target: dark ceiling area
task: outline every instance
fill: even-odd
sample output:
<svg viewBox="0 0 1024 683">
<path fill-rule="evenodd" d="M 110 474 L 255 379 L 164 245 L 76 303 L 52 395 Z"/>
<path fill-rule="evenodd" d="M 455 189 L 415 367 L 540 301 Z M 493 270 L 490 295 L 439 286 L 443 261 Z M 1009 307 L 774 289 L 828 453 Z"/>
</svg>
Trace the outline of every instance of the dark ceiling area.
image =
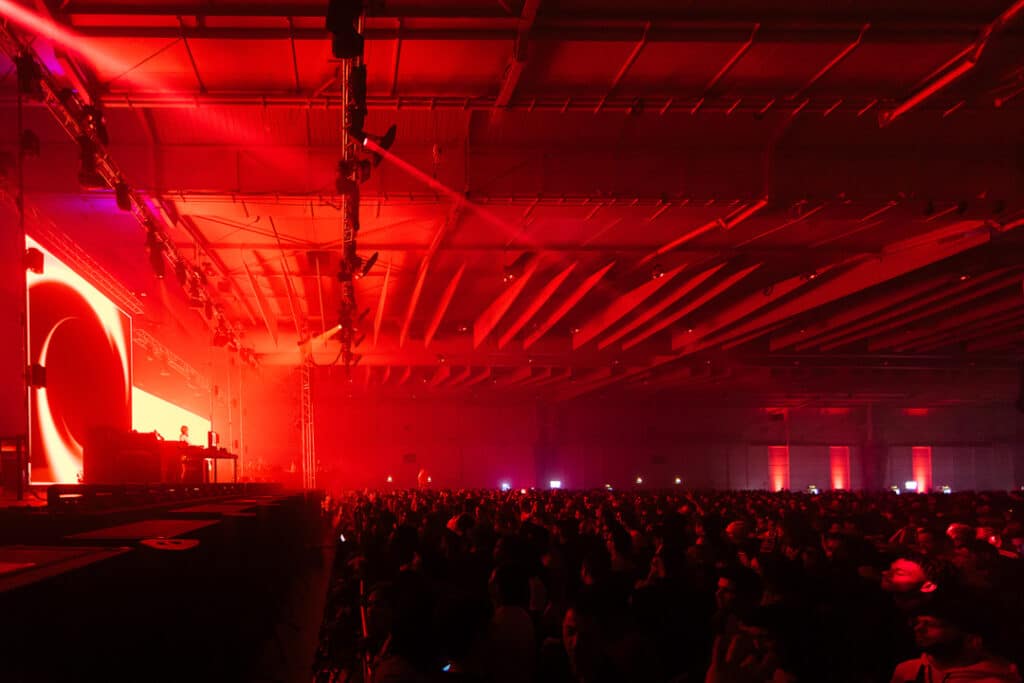
<svg viewBox="0 0 1024 683">
<path fill-rule="evenodd" d="M 855 2 L 520 0 L 449 2 L 370 2 L 365 22 L 369 131 L 397 125 L 396 143 L 361 188 L 359 251 L 379 259 L 354 286 L 360 310 L 356 364 L 329 374 L 355 391 L 378 394 L 515 395 L 561 400 L 606 392 L 757 395 L 798 403 L 819 397 L 834 402 L 913 401 L 917 404 L 1006 400 L 1015 394 L 1024 333 L 1024 3 L 1008 0 Z M 330 333 L 338 323 L 342 212 L 334 176 L 342 145 L 342 86 L 324 22 L 325 2 L 169 2 L 1 0 L 0 147 L 10 159 L 18 142 L 16 46 L 28 46 L 57 82 L 102 112 L 110 139 L 104 151 L 150 208 L 231 329 L 262 366 L 298 366 L 306 346 L 316 365 L 331 364 L 339 350 Z M 46 106 L 25 100 L 22 125 L 39 136 L 39 156 L 25 159 L 24 180 L 33 225 L 49 225 L 80 245 L 112 294 L 137 309 L 136 328 L 190 357 L 201 357 L 214 332 L 171 276 L 158 282 L 146 254 L 146 231 L 132 213 L 118 210 L 114 191 L 81 189 L 78 175 L 80 147 Z M 15 173 L 5 165 L 2 198 L 13 202 Z"/>
</svg>

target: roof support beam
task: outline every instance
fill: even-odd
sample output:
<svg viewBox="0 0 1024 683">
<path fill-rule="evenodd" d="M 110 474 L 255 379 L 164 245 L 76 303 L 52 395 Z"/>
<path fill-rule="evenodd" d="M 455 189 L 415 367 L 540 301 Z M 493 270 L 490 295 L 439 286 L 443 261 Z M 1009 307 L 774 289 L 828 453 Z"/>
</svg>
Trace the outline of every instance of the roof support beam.
<svg viewBox="0 0 1024 683">
<path fill-rule="evenodd" d="M 913 342 L 907 346 L 908 350 L 918 353 L 928 353 L 953 343 L 958 343 L 983 338 L 988 338 L 995 334 L 1001 334 L 1008 330 L 1020 330 L 1024 312 L 1017 308 L 995 316 L 990 317 L 964 329 L 955 329 L 939 335 Z"/>
<path fill-rule="evenodd" d="M 865 23 L 861 28 L 857 38 L 851 43 L 845 47 L 834 57 L 827 63 L 798 90 L 789 97 L 792 99 L 799 99 L 822 78 L 846 58 L 861 44 L 866 33 L 870 27 L 870 23 Z"/>
<path fill-rule="evenodd" d="M 701 306 L 723 293 L 729 289 L 759 267 L 759 263 L 732 274 L 692 301 L 688 302 L 684 307 L 625 341 L 622 346 L 623 350 L 628 350 L 643 341 L 673 324 Z"/>
<path fill-rule="evenodd" d="M 868 345 L 869 352 L 875 352 L 890 348 L 903 348 L 915 341 L 925 339 L 948 330 L 953 330 L 965 324 L 974 322 L 1006 311 L 1020 305 L 1019 294 L 1012 299 L 1002 299 L 979 306 L 972 306 L 968 311 L 953 315 L 945 315 L 940 319 L 918 327 L 909 329 L 873 339 Z"/>
<path fill-rule="evenodd" d="M 541 0 L 525 0 L 519 19 L 515 37 L 512 46 L 512 55 L 506 67 L 494 104 L 495 108 L 505 108 L 510 104 L 528 60 L 530 34 L 534 25 Z"/>
<path fill-rule="evenodd" d="M 696 114 L 704 103 L 704 99 L 711 94 L 714 88 L 743 57 L 753 44 L 758 31 L 760 28 L 760 24 L 754 24 L 748 39 L 727 61 L 711 79 L 704 88 L 703 95 L 691 109 L 691 114 Z"/>
<path fill-rule="evenodd" d="M 460 385 L 462 388 L 473 386 L 482 382 L 490 378 L 492 374 L 492 369 L 489 367 L 485 367 L 481 373 L 471 379 Z"/>
<path fill-rule="evenodd" d="M 605 103 L 615 92 L 624 78 L 635 63 L 647 43 L 649 31 L 651 26 L 651 22 L 646 22 L 643 34 L 617 72 L 606 94 L 603 96 L 595 109 L 595 113 L 599 112 L 603 108 Z"/>
<path fill-rule="evenodd" d="M 479 348 L 482 343 L 500 322 L 539 267 L 539 259 L 535 257 L 530 262 L 521 276 L 515 280 L 498 297 L 476 320 L 473 327 L 473 349 Z"/>
<path fill-rule="evenodd" d="M 512 324 L 498 340 L 498 348 L 502 350 L 545 304 L 549 303 L 555 292 L 577 266 L 578 262 L 573 262 L 554 277 L 535 295 L 523 312 Z"/>
<path fill-rule="evenodd" d="M 427 385 L 436 387 L 451 377 L 451 367 L 447 364 L 442 364 L 437 369 Z"/>
<path fill-rule="evenodd" d="M 408 337 L 409 330 L 411 326 L 417 305 L 427 278 L 430 265 L 442 242 L 445 235 L 457 221 L 462 212 L 463 202 L 458 202 L 453 206 L 448 215 L 436 232 L 428 249 L 421 262 L 417 273 L 417 277 L 407 309 L 405 318 L 399 336 L 399 346 L 403 346 Z"/>
<path fill-rule="evenodd" d="M 795 331 L 772 337 L 769 343 L 769 350 L 778 351 L 799 344 L 798 348 L 809 348 L 815 344 L 814 339 L 823 335 L 827 336 L 852 323 L 869 318 L 904 301 L 913 300 L 953 281 L 951 275 L 922 281 L 905 288 L 876 297 L 867 302 L 847 308 L 836 314 Z"/>
<path fill-rule="evenodd" d="M 870 319 L 833 335 L 827 335 L 813 344 L 801 345 L 797 347 L 799 351 L 817 345 L 821 351 L 830 351 L 871 336 L 902 327 L 951 307 L 959 305 L 989 294 L 1011 285 L 1019 276 L 1008 276 L 1004 270 L 976 277 L 965 290 L 952 295 L 950 290 L 939 290 L 921 298 L 910 300 L 906 303 L 890 310 L 875 319 Z M 961 282 L 950 282 L 951 286 Z"/>
<path fill-rule="evenodd" d="M 387 269 L 385 273 L 374 321 L 373 336 L 373 346 L 376 347 L 378 343 L 388 292 L 393 262 L 389 261 Z"/>
<path fill-rule="evenodd" d="M 449 282 L 443 293 L 433 316 L 426 330 L 424 337 L 424 348 L 428 347 L 433 339 L 454 296 L 456 290 L 466 268 L 466 264 L 464 261 L 454 276 Z"/>
<path fill-rule="evenodd" d="M 725 337 L 721 337 L 715 342 L 710 342 L 704 334 L 699 344 L 686 345 L 685 338 L 676 349 L 688 353 L 729 338 L 740 336 L 834 301 L 958 254 L 968 249 L 987 243 L 989 239 L 988 233 L 977 230 L 985 224 L 980 221 L 970 221 L 958 225 L 960 238 L 949 241 L 940 241 L 939 236 L 949 234 L 948 228 L 932 233 L 932 239 L 916 238 L 912 241 L 916 246 L 905 247 L 899 243 L 894 245 L 891 251 L 879 260 L 864 260 L 831 277 L 818 277 L 817 285 L 791 298 L 770 310 L 757 315 L 736 327 L 731 328 Z"/>
<path fill-rule="evenodd" d="M 579 349 L 606 330 L 634 312 L 658 291 L 669 283 L 685 268 L 687 264 L 682 264 L 659 278 L 650 280 L 621 295 L 612 302 L 602 311 L 581 325 L 579 331 L 573 335 L 572 343 L 574 351 Z"/>
<path fill-rule="evenodd" d="M 598 348 L 603 349 L 650 321 L 702 284 L 710 277 L 719 271 L 725 264 L 719 264 L 696 275 L 689 279 L 659 302 L 634 319 L 632 321 L 598 343 Z"/>
<path fill-rule="evenodd" d="M 549 331 L 553 327 L 595 287 L 598 283 L 611 269 L 615 265 L 613 261 L 600 270 L 587 277 L 566 299 L 563 303 L 556 308 L 523 342 L 523 350 L 528 349 Z"/>
<path fill-rule="evenodd" d="M 276 348 L 278 345 L 278 327 L 276 318 L 272 312 L 268 301 L 254 274 L 243 257 L 243 265 L 248 277 L 249 282 L 257 302 L 260 315 L 273 342 Z"/>
</svg>

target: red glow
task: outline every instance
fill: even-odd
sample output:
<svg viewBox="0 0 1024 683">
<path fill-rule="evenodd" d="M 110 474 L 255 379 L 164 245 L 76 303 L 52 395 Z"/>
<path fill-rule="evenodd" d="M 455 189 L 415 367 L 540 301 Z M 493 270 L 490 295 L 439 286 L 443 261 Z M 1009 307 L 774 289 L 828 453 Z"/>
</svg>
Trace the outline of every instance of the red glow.
<svg viewBox="0 0 1024 683">
<path fill-rule="evenodd" d="M 916 417 L 922 417 L 927 416 L 930 412 L 928 408 L 907 408 L 903 410 L 903 414 L 907 416 Z"/>
<path fill-rule="evenodd" d="M 788 446 L 768 446 L 768 472 L 771 489 L 774 491 L 779 491 L 788 490 L 790 485 L 790 455 Z"/>
<path fill-rule="evenodd" d="M 959 78 L 974 67 L 976 62 L 971 59 L 966 59 L 922 88 L 893 110 L 883 113 L 880 118 L 881 125 L 887 125 L 903 114 L 909 111 L 926 99 Z"/>
<path fill-rule="evenodd" d="M 830 446 L 830 469 L 832 486 L 833 490 L 848 490 L 850 487 L 850 449 L 846 446 Z"/>
<path fill-rule="evenodd" d="M 929 446 L 912 447 L 912 468 L 913 478 L 917 483 L 917 491 L 924 494 L 932 489 L 932 448 Z"/>
<path fill-rule="evenodd" d="M 820 415 L 825 416 L 843 416 L 851 414 L 851 409 L 847 407 L 824 407 L 819 410 Z"/>
</svg>

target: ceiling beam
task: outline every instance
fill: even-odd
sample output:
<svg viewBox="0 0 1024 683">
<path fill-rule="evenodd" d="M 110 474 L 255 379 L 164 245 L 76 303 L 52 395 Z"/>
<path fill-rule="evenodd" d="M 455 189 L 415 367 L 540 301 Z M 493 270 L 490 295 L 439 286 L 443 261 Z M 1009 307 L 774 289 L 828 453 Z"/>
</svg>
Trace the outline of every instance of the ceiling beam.
<svg viewBox="0 0 1024 683">
<path fill-rule="evenodd" d="M 915 353 L 929 353 L 953 343 L 961 343 L 1004 333 L 1005 331 L 1022 329 L 1021 323 L 1024 316 L 1024 312 L 1019 309 L 1014 309 L 998 315 L 990 317 L 967 328 L 955 329 L 942 334 L 919 340 L 907 346 Z"/>
<path fill-rule="evenodd" d="M 951 276 L 942 276 L 918 282 L 897 290 L 886 292 L 865 302 L 856 305 L 845 307 L 840 312 L 805 325 L 800 325 L 798 329 L 770 338 L 769 349 L 773 351 L 781 350 L 798 344 L 805 349 L 815 345 L 814 339 L 819 336 L 832 334 L 846 326 L 877 314 L 902 302 L 912 300 L 937 288 L 949 284 L 955 279 Z"/>
<path fill-rule="evenodd" d="M 725 264 L 723 263 L 708 269 L 688 279 L 656 304 L 598 343 L 598 348 L 603 349 L 650 321 L 702 284 L 710 277 L 719 271 Z"/>
<path fill-rule="evenodd" d="M 974 322 L 1019 306 L 1021 302 L 1019 292 L 1012 298 L 1005 298 L 979 305 L 972 305 L 968 310 L 952 315 L 945 309 L 936 312 L 937 319 L 933 320 L 925 319 L 921 324 L 886 335 L 872 338 L 868 344 L 868 351 L 874 352 L 897 347 L 903 347 L 916 340 L 926 339 L 941 332 L 957 328 L 965 324 Z M 1020 283 L 1015 283 L 1018 289 Z"/>
<path fill-rule="evenodd" d="M 243 255 L 242 260 L 244 268 L 257 303 L 260 316 L 276 348 L 278 345 L 278 326 L 276 317 L 270 309 L 270 305 L 259 284 L 254 274 L 245 260 Z"/>
<path fill-rule="evenodd" d="M 595 113 L 601 111 L 606 103 L 615 93 L 622 81 L 628 73 L 639 57 L 642 51 L 647 44 L 651 24 L 649 21 L 645 23 L 644 31 L 642 35 L 615 75 L 607 91 L 595 108 Z"/>
<path fill-rule="evenodd" d="M 388 266 L 385 273 L 374 321 L 373 336 L 373 347 L 377 346 L 382 325 L 392 269 L 393 262 L 389 261 Z"/>
<path fill-rule="evenodd" d="M 703 95 L 691 109 L 691 114 L 696 114 L 703 104 L 706 97 L 711 94 L 714 88 L 743 57 L 753 44 L 758 31 L 760 28 L 760 23 L 755 23 L 753 26 L 747 39 L 730 57 L 726 62 L 715 74 L 704 87 Z"/>
<path fill-rule="evenodd" d="M 668 284 L 681 272 L 685 269 L 686 264 L 682 264 L 660 277 L 648 281 L 619 296 L 600 312 L 582 324 L 577 332 L 573 336 L 572 340 L 573 350 L 578 349 L 587 344 L 607 329 L 629 315 L 633 313 L 657 292 Z"/>
<path fill-rule="evenodd" d="M 519 19 L 512 45 L 512 53 L 509 63 L 506 65 L 494 104 L 495 108 L 505 108 L 510 104 L 528 60 L 530 35 L 535 23 L 541 0 L 525 0 Z"/>
<path fill-rule="evenodd" d="M 407 365 L 405 368 L 398 381 L 398 385 L 403 385 L 410 379 L 413 369 L 411 365 Z"/>
<path fill-rule="evenodd" d="M 799 89 L 790 96 L 791 99 L 799 99 L 811 88 L 828 73 L 851 54 L 862 42 L 866 33 L 870 27 L 870 23 L 865 23 L 861 28 L 858 35 L 855 40 L 846 46 L 817 72 Z"/>
<path fill-rule="evenodd" d="M 523 342 L 523 350 L 528 349 L 540 339 L 586 296 L 611 269 L 615 265 L 614 261 L 589 276 L 553 311 L 547 317 Z"/>
<path fill-rule="evenodd" d="M 623 342 L 622 349 L 626 351 L 673 324 L 714 298 L 725 292 L 759 267 L 759 264 L 755 264 L 730 275 L 710 288 L 700 296 L 689 302 L 669 316 L 657 322 Z"/>
<path fill-rule="evenodd" d="M 1009 286 L 1018 276 L 1008 276 L 1005 270 L 982 275 L 963 283 L 957 279 L 952 281 L 949 286 L 956 288 L 956 292 L 941 289 L 926 296 L 910 300 L 906 303 L 889 310 L 874 319 L 870 318 L 834 335 L 827 335 L 814 344 L 797 346 L 799 351 L 816 346 L 823 351 L 830 351 L 871 336 L 902 327 L 952 306 L 959 305 Z"/>
<path fill-rule="evenodd" d="M 441 384 L 451 377 L 451 368 L 449 364 L 445 363 L 439 365 L 428 383 L 429 386 L 435 387 Z"/>
<path fill-rule="evenodd" d="M 451 209 L 448 214 L 435 233 L 426 253 L 420 263 L 416 279 L 399 336 L 399 346 L 403 346 L 408 337 L 409 330 L 412 323 L 417 305 L 427 278 L 430 265 L 440 246 L 446 234 L 457 221 L 462 212 L 463 202 L 457 202 Z"/>
<path fill-rule="evenodd" d="M 447 285 L 439 301 L 434 314 L 429 323 L 424 336 L 424 348 L 428 347 L 433 339 L 454 296 L 456 290 L 466 268 L 466 264 L 464 261 Z"/>
<path fill-rule="evenodd" d="M 511 373 L 499 377 L 493 384 L 498 387 L 506 388 L 527 380 L 532 376 L 533 370 L 531 366 L 527 365 L 519 368 L 514 369 Z"/>
<path fill-rule="evenodd" d="M 555 292 L 574 270 L 579 262 L 573 262 L 545 284 L 543 288 L 537 292 L 521 314 L 501 336 L 498 341 L 498 348 L 502 350 L 536 314 L 543 306 L 549 303 Z"/>
<path fill-rule="evenodd" d="M 903 248 L 902 243 L 892 244 L 892 249 L 880 259 L 864 260 L 830 276 L 819 276 L 812 286 L 767 311 L 761 313 L 730 329 L 725 338 L 740 336 L 829 303 L 943 260 L 989 241 L 988 232 L 976 230 L 984 225 L 984 221 L 966 221 L 959 225 L 959 239 L 944 241 L 950 237 L 948 227 L 931 234 L 934 239 L 914 239 L 914 246 Z M 712 343 L 721 343 L 725 337 L 712 342 L 704 336 L 699 345 L 683 343 L 681 351 L 691 353 L 698 348 L 705 348 Z"/>
<path fill-rule="evenodd" d="M 490 378 L 492 374 L 492 369 L 489 367 L 484 367 L 481 373 L 460 385 L 463 388 L 469 387 L 480 383 Z"/>
<path fill-rule="evenodd" d="M 479 348 L 483 342 L 496 327 L 523 290 L 538 268 L 540 259 L 533 256 L 522 274 L 503 290 L 487 309 L 482 312 L 473 325 L 473 349 Z"/>
</svg>

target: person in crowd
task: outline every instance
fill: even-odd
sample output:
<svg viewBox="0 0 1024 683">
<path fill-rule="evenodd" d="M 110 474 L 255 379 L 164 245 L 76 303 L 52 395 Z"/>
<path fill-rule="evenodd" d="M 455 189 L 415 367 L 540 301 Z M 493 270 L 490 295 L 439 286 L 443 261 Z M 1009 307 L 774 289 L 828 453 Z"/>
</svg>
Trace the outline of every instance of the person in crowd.
<svg viewBox="0 0 1024 683">
<path fill-rule="evenodd" d="M 591 683 L 618 681 L 685 683 L 931 683 L 973 680 L 1003 683 L 1020 680 L 1024 637 L 1024 500 L 1019 493 L 892 494 L 888 493 L 645 490 L 549 491 L 444 490 L 427 487 L 409 490 L 363 491 L 332 495 L 322 510 L 340 540 L 315 668 L 317 680 L 365 683 L 400 681 Z"/>
</svg>

